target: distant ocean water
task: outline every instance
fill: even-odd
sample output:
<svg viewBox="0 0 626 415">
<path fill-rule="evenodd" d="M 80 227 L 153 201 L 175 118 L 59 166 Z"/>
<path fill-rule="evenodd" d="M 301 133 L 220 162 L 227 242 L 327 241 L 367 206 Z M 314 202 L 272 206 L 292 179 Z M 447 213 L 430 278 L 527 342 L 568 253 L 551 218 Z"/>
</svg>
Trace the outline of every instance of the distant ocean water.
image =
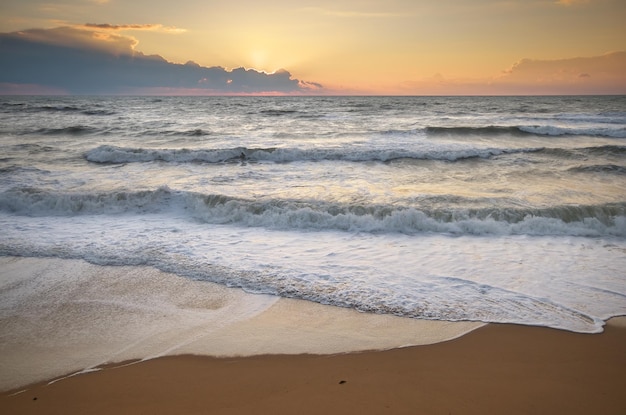
<svg viewBox="0 0 626 415">
<path fill-rule="evenodd" d="M 504 322 L 554 327 L 579 332 L 597 332 L 608 317 L 626 314 L 626 97 L 620 96 L 591 97 L 0 97 L 0 255 L 80 258 L 101 265 L 147 265 L 194 279 L 216 282 L 254 292 L 304 299 L 363 311 L 429 319 Z"/>
</svg>

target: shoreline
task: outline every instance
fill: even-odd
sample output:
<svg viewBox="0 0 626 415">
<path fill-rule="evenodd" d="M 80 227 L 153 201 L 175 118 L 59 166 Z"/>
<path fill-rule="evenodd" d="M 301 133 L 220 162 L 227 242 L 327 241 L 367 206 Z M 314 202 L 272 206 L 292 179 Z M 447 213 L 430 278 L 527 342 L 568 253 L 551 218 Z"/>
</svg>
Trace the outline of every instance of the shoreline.
<svg viewBox="0 0 626 415">
<path fill-rule="evenodd" d="M 148 267 L 112 266 L 97 266 L 84 261 L 52 258 L 0 257 L 0 302 L 3 306 L 0 317 L 0 391 L 121 361 L 149 359 L 169 355 L 193 354 L 220 357 L 277 354 L 331 354 L 370 350 L 382 350 L 414 345 L 435 343 L 456 338 L 485 324 L 478 322 L 447 322 L 362 313 L 352 309 L 328 306 L 306 301 L 253 294 L 207 282 L 194 281 Z"/>
<path fill-rule="evenodd" d="M 210 413 L 214 414 L 281 413 L 324 413 L 359 414 L 392 413 L 473 414 L 496 413 L 519 414 L 528 413 L 621 414 L 626 412 L 626 396 L 622 393 L 626 380 L 626 355 L 623 348 L 626 343 L 626 318 L 609 319 L 602 334 L 581 334 L 540 327 L 499 324 L 489 324 L 456 339 L 434 344 L 379 351 L 368 351 L 327 355 L 266 355 L 220 358 L 191 355 L 166 356 L 130 364 L 109 365 L 101 370 L 61 379 L 53 383 L 43 382 L 0 394 L 0 411 L 10 413 L 139 413 Z"/>
<path fill-rule="evenodd" d="M 584 334 L 542 327 L 505 324 L 419 320 L 365 313 L 303 301 L 251 294 L 205 282 L 193 281 L 147 267 L 102 267 L 78 260 L 46 258 L 0 257 L 2 315 L 0 324 L 0 413 L 37 413 L 182 413 L 243 414 L 254 413 L 349 414 L 410 413 L 447 414 L 519 413 L 626 414 L 626 398 L 622 392 L 626 381 L 626 316 L 609 319 L 602 334 Z"/>
</svg>

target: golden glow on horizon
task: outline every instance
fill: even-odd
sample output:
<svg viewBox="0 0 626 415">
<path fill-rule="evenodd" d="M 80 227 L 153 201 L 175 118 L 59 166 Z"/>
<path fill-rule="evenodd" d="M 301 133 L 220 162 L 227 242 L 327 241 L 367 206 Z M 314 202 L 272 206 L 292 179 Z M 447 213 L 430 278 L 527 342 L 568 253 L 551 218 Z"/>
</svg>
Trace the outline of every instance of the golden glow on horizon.
<svg viewBox="0 0 626 415">
<path fill-rule="evenodd" d="M 172 62 L 184 63 L 191 60 L 203 66 L 246 67 L 271 73 L 281 68 L 288 70 L 295 78 L 323 84 L 327 89 L 352 93 L 433 93 L 450 84 L 468 86 L 498 82 L 515 63 L 523 60 L 564 61 L 575 58 L 601 56 L 607 53 L 626 50 L 626 30 L 622 22 L 626 16 L 626 0 L 513 0 L 502 2 L 487 0 L 439 0 L 435 1 L 391 0 L 384 2 L 369 0 L 321 0 L 313 7 L 286 0 L 271 0 L 261 3 L 251 0 L 233 2 L 189 0 L 155 6 L 152 1 L 140 0 L 129 2 L 68 0 L 61 5 L 53 6 L 48 2 L 36 0 L 9 0 L 3 4 L 0 31 L 7 32 L 37 26 L 55 27 L 62 23 L 136 40 L 136 49 L 147 55 L 157 54 Z M 568 75 L 572 82 L 585 82 L 581 72 Z M 600 71 L 586 79 L 596 81 Z M 552 73 L 543 78 L 555 79 Z M 523 82 L 540 82 L 529 78 Z"/>
</svg>

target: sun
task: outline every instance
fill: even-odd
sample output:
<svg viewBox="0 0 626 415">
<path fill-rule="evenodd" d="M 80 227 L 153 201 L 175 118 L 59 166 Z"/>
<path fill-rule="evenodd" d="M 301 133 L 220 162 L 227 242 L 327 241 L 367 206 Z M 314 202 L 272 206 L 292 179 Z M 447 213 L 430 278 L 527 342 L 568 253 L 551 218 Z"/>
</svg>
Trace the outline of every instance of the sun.
<svg viewBox="0 0 626 415">
<path fill-rule="evenodd" d="M 261 71 L 267 71 L 268 68 L 266 66 L 268 63 L 268 52 L 263 49 L 253 49 L 250 54 L 250 61 L 254 69 Z"/>
</svg>

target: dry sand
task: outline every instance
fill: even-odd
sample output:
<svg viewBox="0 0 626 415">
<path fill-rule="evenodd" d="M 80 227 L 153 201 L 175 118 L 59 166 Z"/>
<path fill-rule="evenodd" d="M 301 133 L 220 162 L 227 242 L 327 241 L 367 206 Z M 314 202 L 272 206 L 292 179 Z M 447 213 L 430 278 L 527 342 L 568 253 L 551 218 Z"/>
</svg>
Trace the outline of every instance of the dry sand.
<svg viewBox="0 0 626 415">
<path fill-rule="evenodd" d="M 602 334 L 587 335 L 542 328 L 507 325 L 487 325 L 455 340 L 436 344 L 383 351 L 330 355 L 271 355 L 234 358 L 213 358 L 187 355 L 164 357 L 124 366 L 108 367 L 99 371 L 66 378 L 51 384 L 43 383 L 32 385 L 18 393 L 14 391 L 0 395 L 0 413 L 13 414 L 139 414 L 440 414 L 626 414 L 626 330 L 623 319 L 613 319 Z"/>
</svg>

